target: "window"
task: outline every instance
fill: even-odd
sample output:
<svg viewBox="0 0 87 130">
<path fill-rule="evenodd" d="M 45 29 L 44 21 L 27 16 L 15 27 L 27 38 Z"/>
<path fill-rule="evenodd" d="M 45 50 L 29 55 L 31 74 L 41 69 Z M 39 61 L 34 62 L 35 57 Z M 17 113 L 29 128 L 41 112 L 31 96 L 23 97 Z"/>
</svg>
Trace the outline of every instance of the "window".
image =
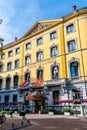
<svg viewBox="0 0 87 130">
<path fill-rule="evenodd" d="M 1 95 L 0 97 L 0 103 L 1 101 Z"/>
<path fill-rule="evenodd" d="M 72 24 L 68 25 L 66 28 L 66 32 L 69 33 L 73 32 L 74 30 L 74 25 Z"/>
<path fill-rule="evenodd" d="M 72 62 L 70 65 L 70 72 L 71 78 L 73 78 L 77 76 L 79 76 L 78 71 L 78 62 L 76 61 L 77 62 Z"/>
<path fill-rule="evenodd" d="M 42 38 L 43 37 L 41 37 L 37 39 L 37 45 L 41 45 L 43 41 Z"/>
<path fill-rule="evenodd" d="M 10 88 L 10 81 L 11 81 L 10 77 L 7 77 L 6 80 L 6 90 L 9 90 Z"/>
<path fill-rule="evenodd" d="M 15 68 L 18 68 L 19 66 L 19 60 L 15 60 Z"/>
<path fill-rule="evenodd" d="M 9 95 L 6 95 L 4 98 L 5 103 L 9 102 Z"/>
<path fill-rule="evenodd" d="M 59 91 L 57 90 L 55 91 L 53 91 L 53 98 L 54 104 L 58 104 L 54 101 L 56 100 L 59 100 Z"/>
<path fill-rule="evenodd" d="M 50 33 L 50 40 L 56 39 L 57 38 L 57 34 L 55 30 L 54 32 Z"/>
<path fill-rule="evenodd" d="M 44 52 L 40 51 L 38 52 L 37 53 L 37 61 L 41 61 L 43 58 L 43 53 Z"/>
<path fill-rule="evenodd" d="M 29 42 L 30 43 L 26 43 L 26 50 L 30 49 L 31 47 L 31 43 Z"/>
<path fill-rule="evenodd" d="M 76 49 L 76 45 L 75 40 L 72 40 L 68 42 L 68 52 L 75 51 Z"/>
<path fill-rule="evenodd" d="M 12 66 L 12 63 L 10 62 L 8 63 L 7 64 L 7 70 L 11 70 Z"/>
<path fill-rule="evenodd" d="M 17 95 L 13 95 L 13 102 L 17 102 Z"/>
<path fill-rule="evenodd" d="M 8 57 L 11 57 L 13 52 L 11 51 L 8 52 Z"/>
<path fill-rule="evenodd" d="M 20 53 L 20 48 L 18 48 L 20 47 L 16 48 L 15 53 L 18 54 Z"/>
<path fill-rule="evenodd" d="M 31 56 L 29 55 L 25 57 L 25 65 L 27 65 L 31 63 Z"/>
<path fill-rule="evenodd" d="M 53 66 L 51 70 L 52 74 L 52 79 L 59 79 L 59 73 L 58 66 L 56 65 L 54 66 Z"/>
<path fill-rule="evenodd" d="M 3 60 L 5 57 L 5 55 L 0 55 L 0 60 Z"/>
<path fill-rule="evenodd" d="M 25 81 L 30 82 L 30 73 L 28 72 L 26 73 L 25 74 Z"/>
<path fill-rule="evenodd" d="M 43 70 L 41 69 L 37 71 L 37 79 L 39 79 L 39 78 L 43 79 Z"/>
<path fill-rule="evenodd" d="M 53 46 L 55 47 L 51 47 L 51 57 L 57 56 L 58 54 L 57 46 Z"/>
<path fill-rule="evenodd" d="M 0 72 L 3 72 L 3 65 L 0 65 Z"/>
<path fill-rule="evenodd" d="M 2 79 L 0 79 L 0 92 L 2 89 Z"/>
<path fill-rule="evenodd" d="M 15 75 L 14 78 L 14 88 L 17 88 L 18 84 L 18 75 Z"/>
</svg>

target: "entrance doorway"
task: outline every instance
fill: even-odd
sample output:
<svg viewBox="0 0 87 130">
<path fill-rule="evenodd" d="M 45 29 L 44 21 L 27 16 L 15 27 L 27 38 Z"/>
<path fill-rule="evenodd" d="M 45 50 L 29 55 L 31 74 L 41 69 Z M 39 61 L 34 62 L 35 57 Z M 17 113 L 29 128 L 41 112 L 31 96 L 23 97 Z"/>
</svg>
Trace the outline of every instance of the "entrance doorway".
<svg viewBox="0 0 87 130">
<path fill-rule="evenodd" d="M 38 113 L 40 110 L 42 112 L 44 104 L 44 100 L 36 100 L 35 103 L 35 113 Z"/>
</svg>

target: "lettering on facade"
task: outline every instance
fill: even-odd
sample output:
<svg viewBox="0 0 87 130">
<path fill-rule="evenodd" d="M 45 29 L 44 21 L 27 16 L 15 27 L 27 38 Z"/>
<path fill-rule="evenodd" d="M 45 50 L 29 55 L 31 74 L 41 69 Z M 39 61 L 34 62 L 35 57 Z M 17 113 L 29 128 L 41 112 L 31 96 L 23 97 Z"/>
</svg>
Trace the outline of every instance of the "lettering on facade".
<svg viewBox="0 0 87 130">
<path fill-rule="evenodd" d="M 41 67 L 45 65 L 50 64 L 55 62 L 55 59 L 52 59 L 41 63 L 37 63 L 33 65 L 30 65 L 29 67 L 30 69 L 35 68 Z"/>
</svg>

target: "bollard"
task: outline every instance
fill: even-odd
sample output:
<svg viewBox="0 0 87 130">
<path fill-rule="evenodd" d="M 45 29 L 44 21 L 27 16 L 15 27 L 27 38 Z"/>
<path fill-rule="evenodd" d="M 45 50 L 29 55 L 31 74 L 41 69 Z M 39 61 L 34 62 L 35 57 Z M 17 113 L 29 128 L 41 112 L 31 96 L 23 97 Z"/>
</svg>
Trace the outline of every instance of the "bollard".
<svg viewBox="0 0 87 130">
<path fill-rule="evenodd" d="M 14 123 L 12 123 L 12 128 L 14 128 Z"/>
<path fill-rule="evenodd" d="M 30 122 L 29 118 L 27 121 L 27 124 L 31 123 Z"/>
<path fill-rule="evenodd" d="M 25 123 L 22 121 L 21 124 L 22 125 Z"/>
</svg>

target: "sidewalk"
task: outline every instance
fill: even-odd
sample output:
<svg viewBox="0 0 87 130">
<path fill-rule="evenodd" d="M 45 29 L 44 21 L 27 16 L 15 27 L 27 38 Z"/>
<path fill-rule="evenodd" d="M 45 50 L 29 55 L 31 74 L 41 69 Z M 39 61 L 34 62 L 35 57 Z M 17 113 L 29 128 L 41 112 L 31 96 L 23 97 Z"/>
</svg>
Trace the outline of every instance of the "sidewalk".
<svg viewBox="0 0 87 130">
<path fill-rule="evenodd" d="M 26 118 L 23 120 L 22 120 L 17 117 L 9 118 L 11 117 L 6 117 L 6 121 L 1 125 L 0 126 L 0 130 L 17 130 L 17 129 L 26 127 L 31 125 L 31 124 L 30 120 L 27 120 Z"/>
<path fill-rule="evenodd" d="M 17 130 L 17 129 L 26 127 L 32 125 L 33 125 L 32 122 L 33 119 L 58 119 L 62 118 L 71 119 L 80 119 L 78 118 L 83 119 L 85 119 L 86 118 L 87 120 L 87 117 L 83 117 L 73 116 L 57 115 L 42 114 L 26 114 L 25 119 L 23 120 L 20 119 L 19 114 L 13 114 L 13 118 L 7 117 L 6 118 L 6 122 L 1 125 L 3 126 L 0 126 L 0 130 L 15 130 L 14 128 L 16 128 L 16 130 Z"/>
</svg>

